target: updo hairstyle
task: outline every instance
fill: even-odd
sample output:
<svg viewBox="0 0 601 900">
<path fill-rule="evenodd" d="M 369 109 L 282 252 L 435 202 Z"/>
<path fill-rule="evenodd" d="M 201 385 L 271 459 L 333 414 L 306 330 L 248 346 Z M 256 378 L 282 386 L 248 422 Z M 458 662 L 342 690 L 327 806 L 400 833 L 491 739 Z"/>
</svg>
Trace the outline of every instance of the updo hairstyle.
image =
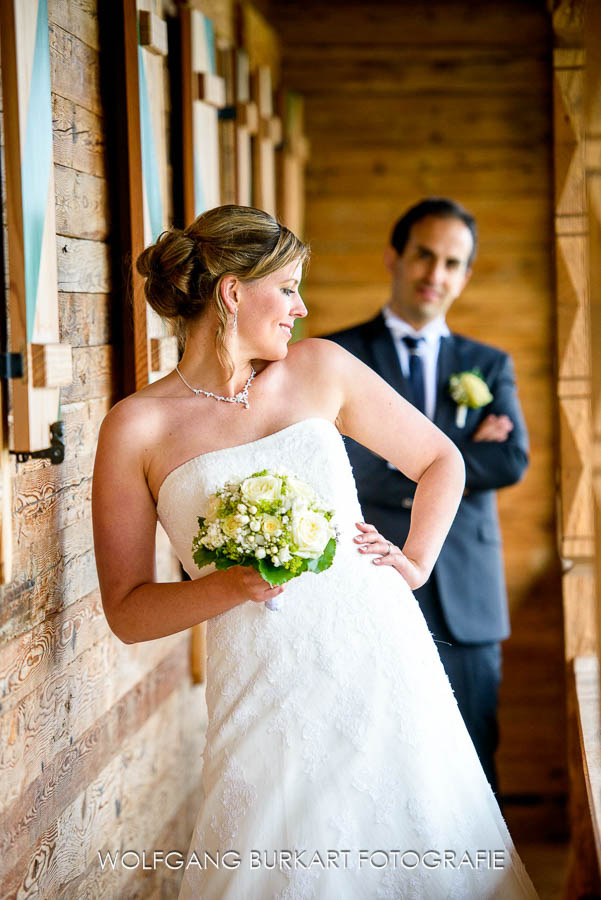
<svg viewBox="0 0 601 900">
<path fill-rule="evenodd" d="M 231 204 L 214 208 L 205 212 L 184 230 L 172 228 L 162 233 L 154 244 L 146 248 L 137 259 L 137 269 L 146 279 L 144 288 L 147 301 L 160 316 L 171 321 L 181 347 L 185 338 L 187 321 L 200 317 L 212 303 L 219 319 L 214 345 L 223 368 L 234 370 L 224 343 L 229 312 L 221 297 L 220 288 L 223 278 L 229 274 L 248 281 L 266 276 L 296 260 L 304 264 L 309 256 L 309 248 L 288 229 L 267 213 L 259 209 Z"/>
</svg>

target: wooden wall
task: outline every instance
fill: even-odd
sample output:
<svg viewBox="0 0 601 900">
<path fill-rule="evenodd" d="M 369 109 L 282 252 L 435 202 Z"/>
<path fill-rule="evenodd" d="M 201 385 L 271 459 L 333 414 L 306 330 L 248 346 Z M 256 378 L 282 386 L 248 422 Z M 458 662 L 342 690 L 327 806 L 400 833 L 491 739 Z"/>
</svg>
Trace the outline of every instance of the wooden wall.
<svg viewBox="0 0 601 900">
<path fill-rule="evenodd" d="M 531 466 L 523 483 L 499 492 L 514 635 L 504 644 L 504 683 L 501 700 L 502 743 L 499 758 L 502 793 L 527 806 L 544 800 L 560 809 L 565 791 L 564 704 L 561 599 L 555 536 L 555 480 L 554 317 L 552 243 L 551 72 L 550 22 L 543 2 L 493 0 L 480 5 L 463 0 L 321 3 L 311 0 L 272 4 L 273 20 L 283 39 L 282 83 L 305 96 L 305 125 L 311 148 L 307 177 L 307 237 L 314 250 L 303 296 L 309 308 L 308 333 L 320 334 L 368 319 L 387 301 L 388 277 L 381 258 L 393 223 L 407 206 L 429 194 L 452 195 L 475 213 L 480 227 L 481 247 L 472 281 L 449 315 L 450 327 L 502 348 L 512 353 L 532 444 Z"/>
<path fill-rule="evenodd" d="M 91 520 L 91 480 L 99 424 L 114 401 L 114 336 L 110 313 L 111 272 L 109 265 L 110 223 L 105 151 L 105 129 L 99 79 L 100 60 L 96 1 L 48 0 L 55 167 L 57 242 L 61 340 L 73 344 L 74 384 L 61 391 L 66 447 L 66 461 L 57 467 L 44 460 L 12 465 L 14 566 L 12 582 L 0 590 L 0 895 L 74 898 L 146 896 L 153 890 L 165 897 L 176 896 L 180 873 L 160 866 L 155 872 L 100 869 L 97 851 L 175 849 L 185 852 L 201 798 L 199 783 L 205 716 L 202 687 L 190 685 L 187 633 L 140 645 L 125 646 L 109 631 L 102 610 L 95 568 Z"/>
<path fill-rule="evenodd" d="M 553 426 L 550 277 L 549 41 L 546 18 L 540 4 L 507 0 L 477 6 L 465 2 L 316 4 L 315 0 L 277 4 L 262 0 L 257 5 L 284 37 L 286 83 L 306 95 L 305 125 L 311 141 L 307 234 L 315 250 L 306 292 L 314 333 L 358 321 L 374 312 L 386 298 L 387 281 L 380 258 L 390 225 L 403 207 L 425 193 L 442 192 L 457 196 L 478 214 L 484 240 L 475 278 L 451 317 L 453 327 L 505 347 L 514 354 L 533 445 L 533 463 L 526 482 L 501 496 L 515 634 L 506 646 L 501 774 L 504 793 L 560 799 L 564 788 L 560 606 L 553 538 Z M 185 849 L 202 797 L 199 782 L 205 717 L 202 687 L 190 684 L 187 634 L 138 645 L 123 646 L 109 631 L 102 612 L 94 561 L 90 510 L 92 469 L 99 425 L 115 399 L 114 323 L 111 319 L 110 223 L 102 99 L 96 0 L 49 0 L 61 338 L 73 345 L 74 382 L 61 392 L 67 454 L 62 466 L 39 460 L 12 466 L 14 571 L 12 583 L 0 589 L 0 882 L 3 896 L 83 897 L 176 896 L 180 873 L 167 870 L 100 871 L 98 850 Z M 236 32 L 234 0 L 195 0 L 194 5 L 213 18 L 218 36 L 231 40 Z M 275 64 L 275 44 L 271 38 L 252 47 L 253 60 Z"/>
</svg>

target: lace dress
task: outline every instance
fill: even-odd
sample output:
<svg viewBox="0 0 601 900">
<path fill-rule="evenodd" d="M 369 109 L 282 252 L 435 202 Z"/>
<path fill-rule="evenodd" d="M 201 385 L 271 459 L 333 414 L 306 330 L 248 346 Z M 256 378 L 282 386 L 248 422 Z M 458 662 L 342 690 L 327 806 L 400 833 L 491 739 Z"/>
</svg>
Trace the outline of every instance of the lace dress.
<svg viewBox="0 0 601 900">
<path fill-rule="evenodd" d="M 158 496 L 158 515 L 186 571 L 194 580 L 214 569 L 196 569 L 190 547 L 208 496 L 225 481 L 268 468 L 292 472 L 312 484 L 335 514 L 341 536 L 332 568 L 318 575 L 306 573 L 287 584 L 276 612 L 250 600 L 207 621 L 207 700 L 209 723 L 203 757 L 204 801 L 194 830 L 179 900 L 306 900 L 377 900 L 517 899 L 538 897 L 514 848 L 498 806 L 482 770 L 418 603 L 401 575 L 392 568 L 373 566 L 371 554 L 361 555 L 352 539 L 362 515 L 344 442 L 332 421 L 310 417 L 257 441 L 200 455 L 180 465 L 165 478 Z"/>
</svg>

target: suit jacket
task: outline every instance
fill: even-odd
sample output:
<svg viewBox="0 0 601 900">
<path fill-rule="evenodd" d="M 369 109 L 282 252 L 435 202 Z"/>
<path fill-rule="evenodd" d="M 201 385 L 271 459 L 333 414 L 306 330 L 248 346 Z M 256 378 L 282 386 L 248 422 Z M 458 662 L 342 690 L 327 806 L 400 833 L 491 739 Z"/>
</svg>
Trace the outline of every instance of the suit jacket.
<svg viewBox="0 0 601 900">
<path fill-rule="evenodd" d="M 444 617 L 451 633 L 457 641 L 468 644 L 504 640 L 510 633 L 501 539 L 496 502 L 496 489 L 515 483 L 521 478 L 528 464 L 528 435 L 517 395 L 512 360 L 504 351 L 456 334 L 441 339 L 437 371 L 437 397 L 434 423 L 451 438 L 461 451 L 465 462 L 467 494 L 462 500 L 431 577 L 435 580 Z M 416 485 L 386 461 L 351 439 L 345 438 L 365 521 L 371 523 L 388 538 L 402 548 L 409 531 L 412 500 Z M 410 383 L 403 376 L 394 342 L 382 316 L 378 314 L 372 321 L 326 336 L 352 353 L 373 369 L 409 401 L 413 401 Z M 494 399 L 490 404 L 477 410 L 469 409 L 465 426 L 459 429 L 455 424 L 456 404 L 447 391 L 450 375 L 479 367 Z M 514 426 L 506 442 L 473 442 L 471 436 L 485 416 L 491 413 L 508 415 Z"/>
</svg>

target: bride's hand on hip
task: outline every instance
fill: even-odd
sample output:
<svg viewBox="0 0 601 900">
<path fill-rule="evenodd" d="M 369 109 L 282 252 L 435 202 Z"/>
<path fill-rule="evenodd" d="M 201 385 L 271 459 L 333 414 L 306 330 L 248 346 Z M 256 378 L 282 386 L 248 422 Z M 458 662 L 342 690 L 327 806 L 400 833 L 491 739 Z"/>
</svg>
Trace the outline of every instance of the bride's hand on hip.
<svg viewBox="0 0 601 900">
<path fill-rule="evenodd" d="M 236 565 L 222 572 L 228 579 L 228 588 L 240 598 L 240 603 L 250 600 L 256 603 L 263 603 L 268 600 L 276 597 L 283 592 L 285 586 L 277 586 L 271 587 L 254 568 L 247 566 L 240 566 Z"/>
<path fill-rule="evenodd" d="M 423 569 L 416 561 L 409 558 L 395 545 L 380 534 L 372 524 L 359 522 L 355 524 L 361 530 L 354 540 L 359 545 L 358 550 L 363 553 L 375 554 L 374 564 L 392 566 L 401 574 L 412 590 L 421 587 L 428 579 L 430 572 Z"/>
</svg>

